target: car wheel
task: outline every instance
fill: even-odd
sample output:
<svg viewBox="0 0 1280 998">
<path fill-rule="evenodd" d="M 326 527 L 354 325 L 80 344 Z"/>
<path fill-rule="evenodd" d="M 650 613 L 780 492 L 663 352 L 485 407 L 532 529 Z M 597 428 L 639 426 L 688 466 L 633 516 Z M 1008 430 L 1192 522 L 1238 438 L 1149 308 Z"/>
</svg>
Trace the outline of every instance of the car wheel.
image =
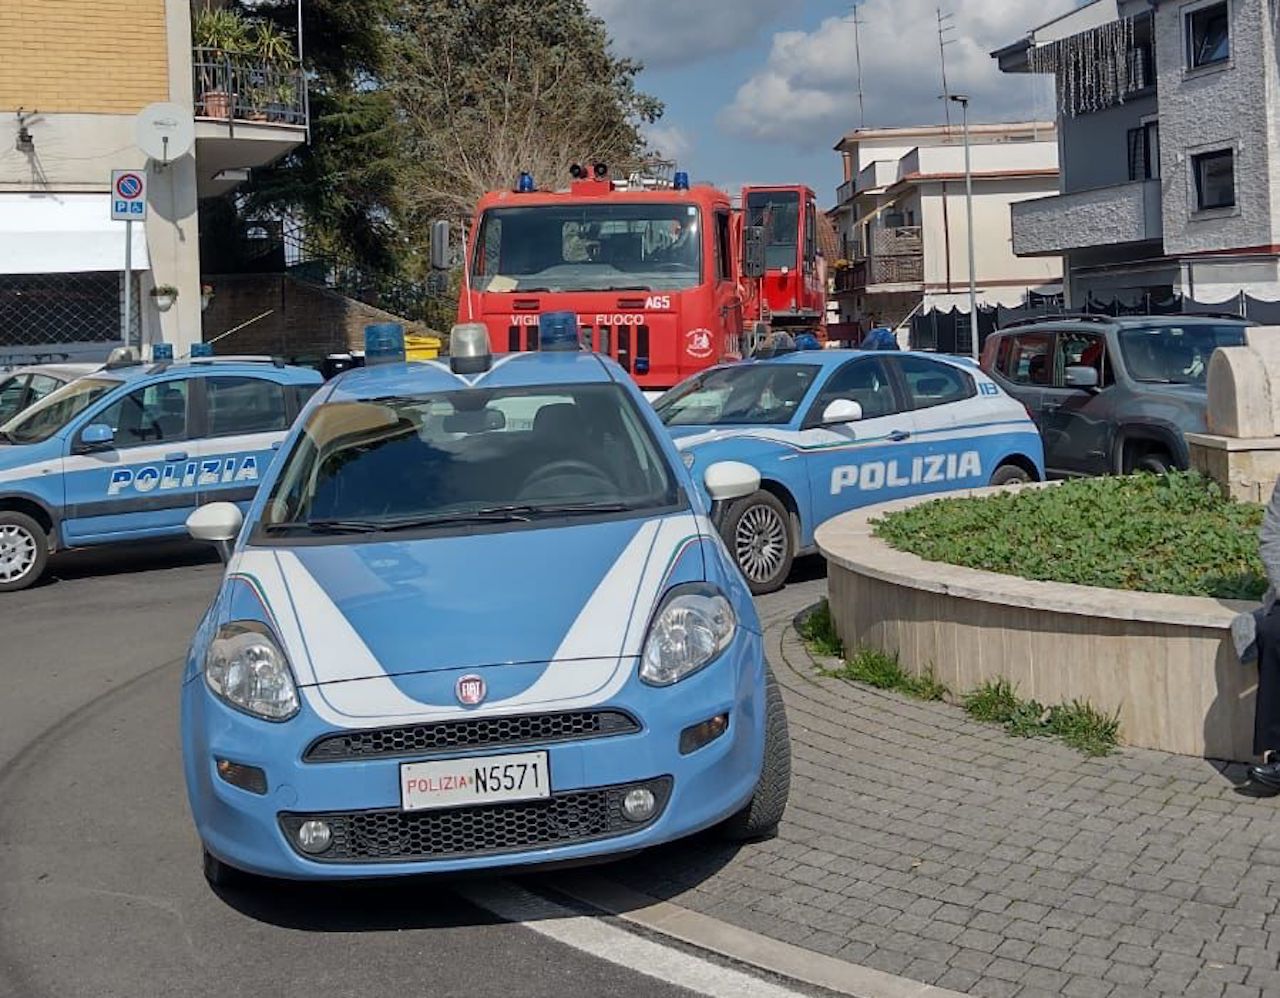
<svg viewBox="0 0 1280 998">
<path fill-rule="evenodd" d="M 1012 464 L 1005 464 L 997 468 L 991 478 L 990 483 L 992 487 L 1014 484 L 1030 483 L 1034 480 L 1033 476 L 1020 466 Z"/>
<path fill-rule="evenodd" d="M 760 840 L 773 837 L 784 814 L 789 796 L 791 769 L 791 754 L 787 719 L 780 689 L 771 668 L 766 665 L 765 708 L 765 754 L 761 775 L 748 805 L 725 821 L 721 828 L 722 835 L 731 840 L 740 841 Z"/>
<path fill-rule="evenodd" d="M 33 518 L 21 513 L 0 510 L 0 592 L 18 591 L 29 587 L 43 575 L 49 555 L 49 545 L 47 533 Z"/>
<path fill-rule="evenodd" d="M 228 865 L 211 854 L 206 847 L 202 853 L 202 866 L 205 879 L 213 887 L 218 889 L 245 886 L 249 879 L 249 875 L 235 867 Z"/>
<path fill-rule="evenodd" d="M 745 577 L 751 592 L 756 596 L 781 589 L 790 572 L 794 554 L 789 512 L 777 498 L 767 491 L 762 490 L 730 504 L 722 521 L 721 532 L 728 549 Z"/>
<path fill-rule="evenodd" d="M 1133 471 L 1138 472 L 1144 472 L 1156 475 L 1166 475 L 1174 470 L 1173 462 L 1165 452 L 1157 450 L 1145 452 L 1134 464 Z"/>
</svg>

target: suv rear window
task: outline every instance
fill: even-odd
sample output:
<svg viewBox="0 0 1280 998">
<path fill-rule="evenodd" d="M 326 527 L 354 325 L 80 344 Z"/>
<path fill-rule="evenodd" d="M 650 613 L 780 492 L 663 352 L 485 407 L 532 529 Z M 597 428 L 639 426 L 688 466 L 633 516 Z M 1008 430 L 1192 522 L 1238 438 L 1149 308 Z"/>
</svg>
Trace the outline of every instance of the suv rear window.
<svg viewBox="0 0 1280 998">
<path fill-rule="evenodd" d="M 1194 324 L 1184 325 L 1169 324 L 1160 326 L 1126 328 L 1119 332 L 1120 351 L 1130 377 L 1139 382 L 1205 386 L 1209 361 L 1214 351 L 1220 347 L 1244 345 L 1245 327 L 1239 324 Z"/>
</svg>

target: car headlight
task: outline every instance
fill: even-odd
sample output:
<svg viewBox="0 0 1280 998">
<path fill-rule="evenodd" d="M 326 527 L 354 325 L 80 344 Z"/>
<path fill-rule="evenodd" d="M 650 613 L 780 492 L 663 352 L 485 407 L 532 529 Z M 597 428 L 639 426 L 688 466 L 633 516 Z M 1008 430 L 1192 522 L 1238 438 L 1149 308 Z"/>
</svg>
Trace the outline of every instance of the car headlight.
<svg viewBox="0 0 1280 998">
<path fill-rule="evenodd" d="M 233 707 L 265 720 L 282 721 L 292 717 L 299 710 L 299 699 L 286 657 L 266 627 L 254 620 L 223 624 L 207 651 L 204 671 L 206 683 L 213 693 Z"/>
<path fill-rule="evenodd" d="M 731 643 L 736 632 L 736 616 L 727 598 L 713 587 L 702 584 L 675 587 L 665 598 L 650 626 L 643 650 L 639 674 L 642 680 L 652 685 L 666 686 L 676 683 L 715 660 Z"/>
</svg>

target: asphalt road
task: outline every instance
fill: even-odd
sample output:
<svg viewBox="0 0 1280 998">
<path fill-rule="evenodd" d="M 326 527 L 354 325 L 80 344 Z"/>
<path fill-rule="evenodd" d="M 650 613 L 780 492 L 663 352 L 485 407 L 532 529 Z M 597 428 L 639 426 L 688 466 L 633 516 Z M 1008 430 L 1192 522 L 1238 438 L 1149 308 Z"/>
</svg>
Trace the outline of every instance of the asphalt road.
<svg viewBox="0 0 1280 998">
<path fill-rule="evenodd" d="M 179 663 L 193 628 L 216 588 L 222 566 L 204 550 L 179 546 L 64 556 L 53 565 L 54 578 L 34 590 L 0 596 L 0 996 L 19 998 L 124 998 L 273 995 L 336 998 L 347 995 L 448 996 L 681 996 L 745 992 L 736 971 L 676 951 L 666 984 L 630 968 L 654 962 L 654 946 L 601 919 L 564 918 L 561 931 L 547 932 L 530 919 L 507 921 L 462 899 L 469 886 L 421 878 L 395 885 L 272 885 L 264 891 L 214 893 L 204 881 L 183 790 L 177 726 Z M 766 984 L 760 994 L 791 993 Z"/>
</svg>

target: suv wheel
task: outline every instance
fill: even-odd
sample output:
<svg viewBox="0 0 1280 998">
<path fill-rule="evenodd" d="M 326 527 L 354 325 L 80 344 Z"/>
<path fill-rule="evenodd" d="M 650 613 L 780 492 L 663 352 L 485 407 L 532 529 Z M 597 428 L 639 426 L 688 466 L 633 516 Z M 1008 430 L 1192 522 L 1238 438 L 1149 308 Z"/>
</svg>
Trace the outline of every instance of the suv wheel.
<svg viewBox="0 0 1280 998">
<path fill-rule="evenodd" d="M 29 587 L 43 575 L 49 554 L 49 544 L 47 534 L 37 522 L 27 515 L 12 511 L 0 511 L 0 592 L 18 591 Z"/>
<path fill-rule="evenodd" d="M 780 590 L 789 574 L 794 556 L 790 515 L 784 505 L 770 492 L 761 490 L 730 504 L 725 513 L 720 529 L 722 538 L 747 581 L 752 595 L 762 595 Z"/>
<path fill-rule="evenodd" d="M 1165 475 L 1174 470 L 1173 462 L 1164 451 L 1152 450 L 1145 453 L 1134 463 L 1133 470 L 1137 472 L 1144 472 L 1157 475 Z"/>
</svg>

